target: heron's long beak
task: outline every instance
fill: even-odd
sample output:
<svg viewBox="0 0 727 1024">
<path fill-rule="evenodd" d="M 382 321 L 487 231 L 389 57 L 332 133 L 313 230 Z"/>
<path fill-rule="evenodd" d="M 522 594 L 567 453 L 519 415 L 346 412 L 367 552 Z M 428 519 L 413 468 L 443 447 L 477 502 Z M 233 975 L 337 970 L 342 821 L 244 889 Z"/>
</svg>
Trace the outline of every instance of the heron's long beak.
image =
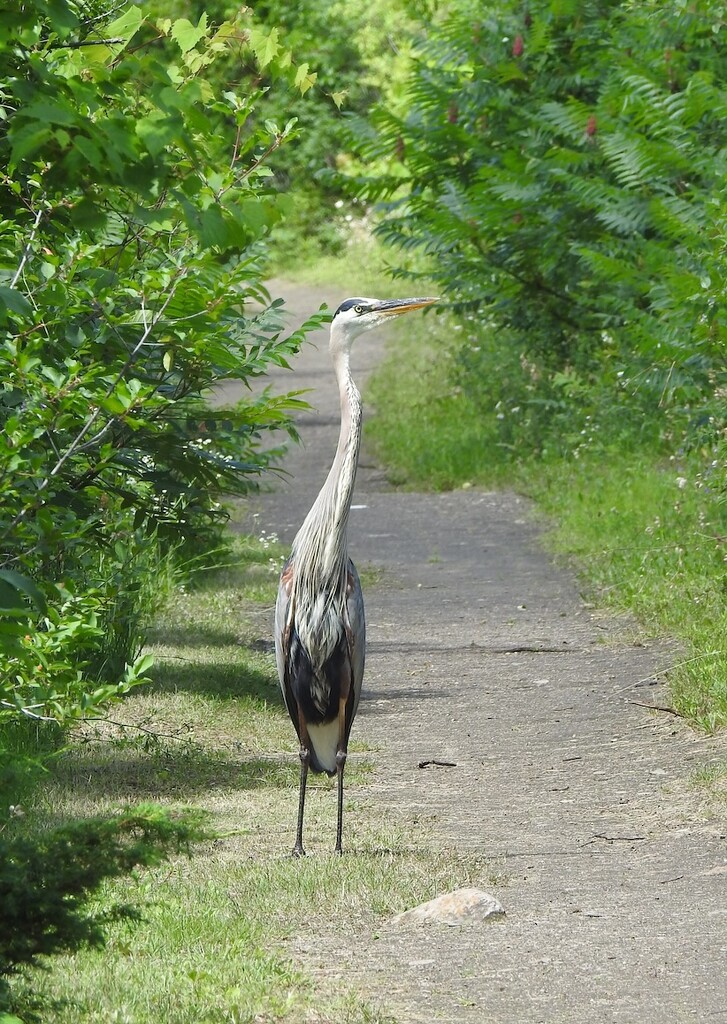
<svg viewBox="0 0 727 1024">
<path fill-rule="evenodd" d="M 416 297 L 412 298 L 386 300 L 376 304 L 371 308 L 371 312 L 375 312 L 383 316 L 396 316 L 410 311 L 429 306 L 437 302 L 439 298 L 423 297 Z"/>
</svg>

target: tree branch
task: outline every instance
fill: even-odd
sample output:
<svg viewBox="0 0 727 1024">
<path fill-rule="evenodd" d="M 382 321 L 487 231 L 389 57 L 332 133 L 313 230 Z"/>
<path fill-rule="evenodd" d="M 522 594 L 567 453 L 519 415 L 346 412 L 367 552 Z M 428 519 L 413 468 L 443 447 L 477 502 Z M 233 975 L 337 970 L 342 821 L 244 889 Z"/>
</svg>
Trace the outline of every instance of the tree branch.
<svg viewBox="0 0 727 1024">
<path fill-rule="evenodd" d="M 29 237 L 23 252 L 20 263 L 10 283 L 10 287 L 14 288 L 20 278 L 32 250 L 33 243 L 35 239 L 42 217 L 46 211 L 42 209 L 36 212 L 34 223 Z"/>
</svg>

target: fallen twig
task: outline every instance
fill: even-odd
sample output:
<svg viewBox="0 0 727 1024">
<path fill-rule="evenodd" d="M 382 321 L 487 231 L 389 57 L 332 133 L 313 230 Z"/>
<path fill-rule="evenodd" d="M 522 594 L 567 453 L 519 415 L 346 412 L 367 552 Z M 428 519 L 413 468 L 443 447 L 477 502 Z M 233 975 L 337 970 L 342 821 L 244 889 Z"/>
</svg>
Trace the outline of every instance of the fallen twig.
<svg viewBox="0 0 727 1024">
<path fill-rule="evenodd" d="M 661 705 L 656 705 L 646 702 L 630 699 L 626 701 L 631 704 L 653 710 L 671 714 L 678 717 L 683 717 L 683 715 L 677 710 L 669 706 Z"/>
<path fill-rule="evenodd" d="M 592 839 L 583 845 L 588 845 L 598 839 L 611 843 L 618 842 L 626 842 L 645 841 L 647 837 L 641 836 L 609 836 L 604 833 L 593 834 Z"/>
</svg>

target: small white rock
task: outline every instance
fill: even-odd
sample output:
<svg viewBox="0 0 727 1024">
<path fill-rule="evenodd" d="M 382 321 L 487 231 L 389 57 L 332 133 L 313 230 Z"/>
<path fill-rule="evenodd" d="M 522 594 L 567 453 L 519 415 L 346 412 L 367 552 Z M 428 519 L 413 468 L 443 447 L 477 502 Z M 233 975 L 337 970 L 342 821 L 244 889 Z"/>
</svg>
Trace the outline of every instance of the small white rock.
<svg viewBox="0 0 727 1024">
<path fill-rule="evenodd" d="M 489 919 L 496 919 L 505 915 L 505 911 L 499 901 L 481 889 L 466 887 L 442 895 L 395 916 L 392 921 L 394 925 L 424 922 L 437 922 L 451 926 L 455 926 L 466 921 L 483 921 Z"/>
</svg>

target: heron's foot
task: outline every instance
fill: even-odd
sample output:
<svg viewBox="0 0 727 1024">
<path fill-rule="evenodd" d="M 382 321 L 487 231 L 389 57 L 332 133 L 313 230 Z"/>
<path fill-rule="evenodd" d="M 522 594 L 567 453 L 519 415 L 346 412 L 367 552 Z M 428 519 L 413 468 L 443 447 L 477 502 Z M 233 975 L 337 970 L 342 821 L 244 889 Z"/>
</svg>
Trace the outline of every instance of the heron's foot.
<svg viewBox="0 0 727 1024">
<path fill-rule="evenodd" d="M 340 843 L 338 843 L 335 848 L 334 851 L 334 855 L 337 856 L 342 856 L 343 852 L 342 847 Z"/>
<path fill-rule="evenodd" d="M 291 856 L 295 858 L 300 858 L 306 856 L 306 853 L 301 843 L 297 842 L 296 843 L 291 852 Z"/>
</svg>

